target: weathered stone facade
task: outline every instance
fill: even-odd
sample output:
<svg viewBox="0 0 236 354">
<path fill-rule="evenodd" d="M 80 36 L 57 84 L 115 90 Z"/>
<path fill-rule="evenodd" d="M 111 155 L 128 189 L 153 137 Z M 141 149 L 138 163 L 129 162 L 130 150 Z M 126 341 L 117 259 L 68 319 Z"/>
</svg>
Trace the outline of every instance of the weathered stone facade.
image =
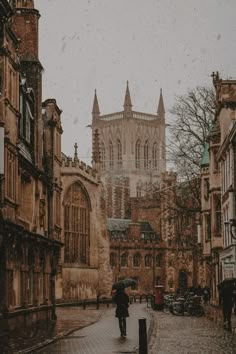
<svg viewBox="0 0 236 354">
<path fill-rule="evenodd" d="M 39 12 L 35 9 L 33 0 L 21 1 L 11 1 L 12 8 L 7 0 L 0 0 L 0 114 L 1 146 L 0 205 L 0 319 L 0 325 L 1 329 L 15 328 L 29 325 L 38 321 L 55 318 L 55 278 L 61 245 L 61 201 L 60 169 L 61 159 L 60 143 L 62 131 L 60 116 L 60 112 L 55 100 L 49 100 L 44 103 L 45 110 L 51 113 L 42 115 L 41 89 L 42 83 L 41 73 L 42 69 L 38 56 L 38 26 Z"/>
<path fill-rule="evenodd" d="M 63 238 L 64 246 L 62 254 L 62 264 L 61 273 L 57 278 L 57 301 L 73 301 L 91 298 L 96 298 L 96 296 L 106 296 L 110 295 L 112 278 L 109 262 L 109 239 L 106 226 L 106 207 L 104 197 L 104 190 L 97 171 L 86 165 L 78 159 L 77 152 L 77 147 L 75 144 L 75 155 L 73 159 L 65 156 L 63 158 L 61 173 L 62 186 L 63 190 L 62 199 L 62 210 Z"/>
<path fill-rule="evenodd" d="M 100 115 L 99 107 L 96 92 L 95 95 L 92 114 L 92 125 L 93 137 L 95 140 L 96 133 L 99 137 L 99 146 L 101 163 L 100 167 L 101 179 L 104 184 L 106 192 L 107 210 L 108 217 L 117 218 L 130 218 L 130 197 L 140 197 L 152 193 L 152 190 L 159 185 L 161 173 L 166 170 L 165 114 L 162 92 L 160 95 L 157 114 L 149 114 L 133 111 L 132 106 L 128 83 L 126 91 L 123 111 L 105 115 Z M 94 142 L 93 147 L 93 156 L 95 160 L 97 156 L 97 146 Z"/>
<path fill-rule="evenodd" d="M 211 131 L 209 133 L 208 139 L 203 156 L 201 166 L 202 185 L 201 202 L 202 210 L 201 233 L 201 240 L 203 248 L 204 270 L 206 284 L 211 287 L 212 299 L 213 304 L 219 304 L 219 292 L 217 286 L 222 279 L 236 277 L 236 262 L 235 227 L 236 223 L 235 190 L 235 155 L 236 128 L 235 124 L 236 110 L 236 80 L 222 80 L 217 72 L 212 74 L 213 80 L 213 84 L 216 91 L 216 110 L 215 117 Z"/>
</svg>

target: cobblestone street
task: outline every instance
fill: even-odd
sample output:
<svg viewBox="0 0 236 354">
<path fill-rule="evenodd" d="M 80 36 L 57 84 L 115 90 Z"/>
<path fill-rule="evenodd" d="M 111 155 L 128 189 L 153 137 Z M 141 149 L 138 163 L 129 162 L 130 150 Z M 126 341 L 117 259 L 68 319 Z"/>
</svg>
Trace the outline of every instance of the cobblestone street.
<svg viewBox="0 0 236 354">
<path fill-rule="evenodd" d="M 149 345 L 149 354 L 236 354 L 236 335 L 225 330 L 205 317 L 201 317 L 175 316 L 169 313 L 155 312 L 154 315 L 154 324 L 153 333 Z"/>
</svg>

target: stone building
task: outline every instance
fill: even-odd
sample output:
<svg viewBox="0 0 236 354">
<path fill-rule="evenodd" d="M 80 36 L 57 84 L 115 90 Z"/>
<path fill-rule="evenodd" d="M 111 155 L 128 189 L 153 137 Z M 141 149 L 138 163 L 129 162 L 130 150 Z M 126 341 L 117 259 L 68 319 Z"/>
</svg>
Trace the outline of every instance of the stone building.
<svg viewBox="0 0 236 354">
<path fill-rule="evenodd" d="M 216 92 L 216 112 L 213 126 L 209 134 L 208 143 L 204 152 L 201 169 L 202 171 L 202 233 L 203 253 L 206 259 L 205 268 L 211 279 L 210 284 L 212 292 L 212 302 L 217 304 L 219 299 L 219 295 L 217 287 L 218 283 L 224 279 L 236 276 L 236 253 L 235 242 L 236 236 L 235 229 L 236 221 L 235 186 L 235 143 L 236 133 L 235 129 L 236 107 L 236 80 L 222 80 L 217 72 L 212 74 L 213 82 Z"/>
<path fill-rule="evenodd" d="M 103 115 L 100 114 L 99 106 L 96 91 L 95 94 L 92 113 L 92 127 L 93 137 L 98 134 L 99 140 L 101 163 L 101 179 L 104 184 L 106 192 L 107 210 L 108 217 L 113 218 L 130 218 L 130 197 L 141 197 L 153 191 L 151 190 L 159 185 L 161 173 L 166 171 L 165 126 L 165 113 L 162 92 L 160 94 L 157 114 L 150 114 L 133 111 L 128 83 L 127 83 L 124 104 L 124 110 L 119 112 Z"/>
<path fill-rule="evenodd" d="M 56 297 L 58 301 L 73 301 L 91 298 L 95 299 L 97 295 L 110 296 L 112 277 L 109 262 L 109 253 L 110 247 L 108 234 L 106 224 L 106 208 L 104 196 L 104 191 L 98 172 L 78 159 L 77 150 L 77 144 L 75 144 L 75 151 L 74 158 L 67 157 L 63 155 L 61 171 L 62 193 L 62 212 L 61 217 L 63 228 L 63 238 L 64 246 L 62 251 L 61 266 L 61 273 L 57 275 Z"/>
<path fill-rule="evenodd" d="M 185 186 L 177 184 L 176 174 L 171 172 L 166 172 L 161 176 L 160 188 L 155 191 L 151 197 L 131 198 L 131 219 L 116 219 L 108 218 L 108 228 L 111 242 L 110 249 L 110 262 L 113 272 L 113 281 L 128 277 L 133 278 L 137 280 L 137 287 L 132 291 L 142 294 L 152 293 L 155 285 L 163 284 L 166 291 L 174 292 L 179 288 L 198 287 L 198 275 L 199 255 L 197 245 L 197 226 L 195 213 L 191 211 L 191 199 L 190 194 Z M 188 206 L 183 201 L 183 195 L 188 197 Z M 181 205 L 185 205 L 184 209 Z"/>
<path fill-rule="evenodd" d="M 45 113 L 42 115 L 41 89 L 42 85 L 42 67 L 38 55 L 38 30 L 39 12 L 35 9 L 33 0 L 18 0 L 12 1 L 0 0 L 0 133 L 0 230 L 0 329 L 13 328 L 30 325 L 40 320 L 51 319 L 55 317 L 55 278 L 61 245 L 61 177 L 60 173 L 61 159 L 61 112 L 53 98 L 43 103 Z"/>
</svg>

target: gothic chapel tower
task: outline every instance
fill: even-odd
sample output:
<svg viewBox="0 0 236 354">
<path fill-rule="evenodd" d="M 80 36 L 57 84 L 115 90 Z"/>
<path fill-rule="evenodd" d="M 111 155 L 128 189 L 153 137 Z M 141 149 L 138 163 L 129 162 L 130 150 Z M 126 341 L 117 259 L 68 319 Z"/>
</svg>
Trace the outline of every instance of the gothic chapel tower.
<svg viewBox="0 0 236 354">
<path fill-rule="evenodd" d="M 99 155 L 101 178 L 106 190 L 107 208 L 107 216 L 111 218 L 130 218 L 130 197 L 152 196 L 154 191 L 159 186 L 161 174 L 166 171 L 165 112 L 162 91 L 160 93 L 157 114 L 151 114 L 134 111 L 132 108 L 132 102 L 128 83 L 127 81 L 123 110 L 118 112 L 102 115 L 101 116 L 96 91 L 95 92 L 92 114 L 93 154 L 93 164 L 97 169 L 98 157 Z M 98 145 L 95 141 L 99 135 L 99 153 L 98 150 Z"/>
</svg>

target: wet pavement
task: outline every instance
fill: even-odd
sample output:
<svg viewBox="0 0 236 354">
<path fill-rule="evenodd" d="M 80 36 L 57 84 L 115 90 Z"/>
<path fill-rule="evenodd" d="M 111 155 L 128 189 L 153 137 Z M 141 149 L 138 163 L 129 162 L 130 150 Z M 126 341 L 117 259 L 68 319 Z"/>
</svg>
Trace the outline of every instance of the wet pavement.
<svg viewBox="0 0 236 354">
<path fill-rule="evenodd" d="M 58 307 L 56 311 L 57 315 L 57 321 L 49 324 L 45 323 L 27 329 L 18 330 L 0 337 L 0 354 L 30 353 L 34 352 L 33 348 L 38 348 L 44 345 L 52 342 L 69 334 L 74 331 L 82 328 L 98 321 L 106 309 L 107 308 L 102 307 L 98 310 L 90 308 L 84 310 L 80 307 Z"/>
<path fill-rule="evenodd" d="M 172 314 L 160 312 L 154 312 L 154 323 L 153 334 L 149 343 L 149 354 L 236 354 L 236 335 L 223 329 L 222 326 L 217 325 L 212 321 L 205 317 L 174 316 Z M 235 318 L 233 318 L 233 322 L 235 322 Z"/>
<path fill-rule="evenodd" d="M 236 354 L 236 335 L 224 330 L 221 325 L 217 324 L 205 317 L 175 316 L 169 313 L 164 313 L 147 308 L 147 304 L 134 304 L 129 307 L 130 316 L 127 320 L 127 338 L 121 340 L 118 325 L 118 321 L 115 317 L 115 308 L 88 309 L 84 310 L 78 307 L 57 308 L 58 319 L 56 324 L 49 325 L 43 329 L 36 327 L 27 332 L 15 332 L 13 337 L 4 338 L 7 340 L 4 347 L 1 337 L 0 342 L 0 354 L 30 353 L 51 354 L 105 354 L 138 353 L 138 346 L 139 342 L 138 333 L 139 332 L 138 323 L 140 318 L 147 318 L 147 327 L 151 333 L 148 354 Z M 232 323 L 234 327 L 234 333 L 236 333 L 236 316 L 232 314 Z"/>
<path fill-rule="evenodd" d="M 152 321 L 153 312 L 148 309 L 146 304 L 132 304 L 129 308 L 130 317 L 127 320 L 127 338 L 121 338 L 117 318 L 115 318 L 115 309 L 113 308 L 107 309 L 100 318 L 99 322 L 75 332 L 65 338 L 61 339 L 55 343 L 35 352 L 35 353 L 48 354 L 73 354 L 77 353 L 82 354 L 92 354 L 133 353 L 137 353 L 139 344 L 139 340 L 138 336 L 139 330 L 139 318 L 146 318 L 147 328 L 149 328 Z"/>
</svg>

